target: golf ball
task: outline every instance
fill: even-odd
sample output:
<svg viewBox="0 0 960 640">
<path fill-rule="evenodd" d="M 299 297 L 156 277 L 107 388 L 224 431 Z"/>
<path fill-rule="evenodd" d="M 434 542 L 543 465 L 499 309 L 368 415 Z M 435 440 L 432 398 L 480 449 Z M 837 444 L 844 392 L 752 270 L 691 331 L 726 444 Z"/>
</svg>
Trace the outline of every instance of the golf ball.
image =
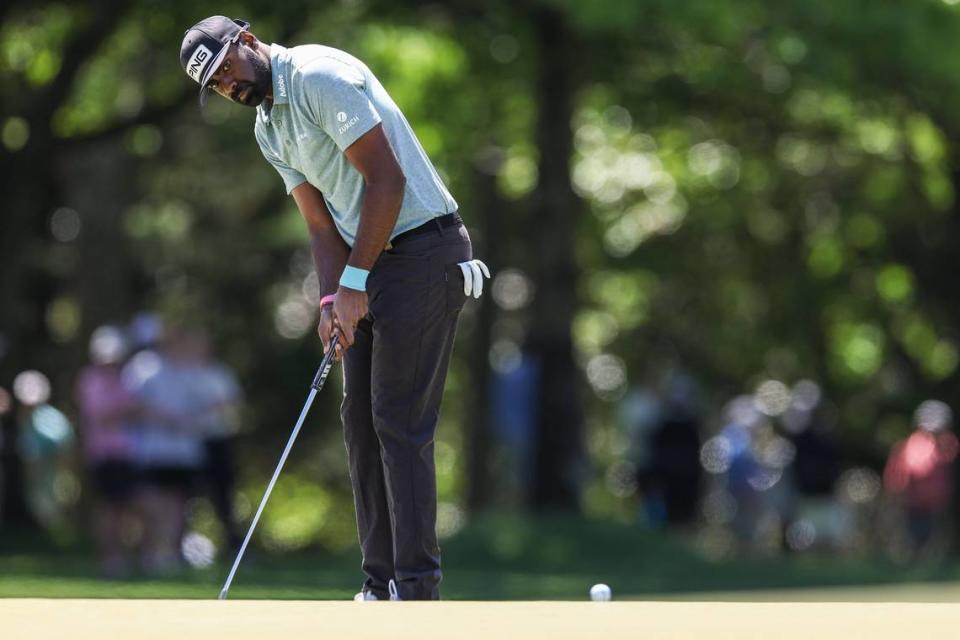
<svg viewBox="0 0 960 640">
<path fill-rule="evenodd" d="M 600 583 L 592 586 L 590 590 L 591 601 L 602 602 L 611 600 L 612 591 L 608 585 Z"/>
</svg>

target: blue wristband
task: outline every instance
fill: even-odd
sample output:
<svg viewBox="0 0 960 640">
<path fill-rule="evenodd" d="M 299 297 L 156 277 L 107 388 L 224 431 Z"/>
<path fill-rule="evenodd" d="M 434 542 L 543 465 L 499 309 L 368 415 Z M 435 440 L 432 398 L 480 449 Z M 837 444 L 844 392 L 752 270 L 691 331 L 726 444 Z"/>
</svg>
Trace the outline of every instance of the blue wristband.
<svg viewBox="0 0 960 640">
<path fill-rule="evenodd" d="M 358 268 L 347 265 L 344 270 L 339 281 L 339 285 L 355 290 L 362 291 L 366 291 L 366 281 L 369 274 L 368 270 Z"/>
</svg>

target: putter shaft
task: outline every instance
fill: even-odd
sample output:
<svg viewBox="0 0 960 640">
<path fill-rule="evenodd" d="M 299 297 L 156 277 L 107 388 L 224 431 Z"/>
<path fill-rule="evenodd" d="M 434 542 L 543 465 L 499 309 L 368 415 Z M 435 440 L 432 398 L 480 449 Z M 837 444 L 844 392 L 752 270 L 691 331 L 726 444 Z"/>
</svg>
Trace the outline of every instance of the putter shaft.
<svg viewBox="0 0 960 640">
<path fill-rule="evenodd" d="M 309 394 L 302 410 L 265 492 L 222 589 L 219 594 L 218 600 L 225 600 L 238 567 L 271 493 L 314 400 L 317 393 L 323 386 L 331 370 L 339 338 L 335 335 L 322 361 L 313 380 Z"/>
</svg>

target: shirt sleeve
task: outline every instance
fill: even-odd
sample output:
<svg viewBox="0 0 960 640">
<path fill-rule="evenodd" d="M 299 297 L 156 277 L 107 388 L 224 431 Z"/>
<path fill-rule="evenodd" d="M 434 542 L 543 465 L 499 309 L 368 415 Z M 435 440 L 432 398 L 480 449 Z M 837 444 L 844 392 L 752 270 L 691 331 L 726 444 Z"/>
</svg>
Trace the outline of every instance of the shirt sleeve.
<svg viewBox="0 0 960 640">
<path fill-rule="evenodd" d="M 362 71 L 347 63 L 331 58 L 321 58 L 303 66 L 303 95 L 309 110 L 316 119 L 322 130 L 330 136 L 341 151 L 345 150 L 365 133 L 381 122 L 381 116 L 365 92 L 366 84 Z"/>
<path fill-rule="evenodd" d="M 292 168 L 271 151 L 269 147 L 261 138 L 259 131 L 255 131 L 256 138 L 261 151 L 266 160 L 275 168 L 281 177 L 285 185 L 287 193 L 290 194 L 295 187 L 307 181 L 306 177 L 300 172 Z"/>
</svg>

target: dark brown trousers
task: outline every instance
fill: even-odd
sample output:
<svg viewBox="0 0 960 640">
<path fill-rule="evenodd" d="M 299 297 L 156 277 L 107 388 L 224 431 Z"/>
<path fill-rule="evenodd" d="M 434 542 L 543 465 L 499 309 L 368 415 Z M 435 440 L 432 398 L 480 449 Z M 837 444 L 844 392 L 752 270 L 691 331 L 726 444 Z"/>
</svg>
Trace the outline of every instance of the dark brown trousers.
<svg viewBox="0 0 960 640">
<path fill-rule="evenodd" d="M 437 496 L 434 459 L 434 438 L 458 317 L 464 304 L 463 277 L 457 264 L 473 257 L 468 233 L 461 224 L 408 238 L 382 254 L 368 277 L 369 314 L 358 324 L 354 343 L 344 356 L 344 398 L 341 410 L 366 581 L 363 588 L 382 599 L 388 598 L 388 580 L 395 579 L 401 600 L 438 599 L 441 576 L 440 553 L 436 533 Z"/>
</svg>

